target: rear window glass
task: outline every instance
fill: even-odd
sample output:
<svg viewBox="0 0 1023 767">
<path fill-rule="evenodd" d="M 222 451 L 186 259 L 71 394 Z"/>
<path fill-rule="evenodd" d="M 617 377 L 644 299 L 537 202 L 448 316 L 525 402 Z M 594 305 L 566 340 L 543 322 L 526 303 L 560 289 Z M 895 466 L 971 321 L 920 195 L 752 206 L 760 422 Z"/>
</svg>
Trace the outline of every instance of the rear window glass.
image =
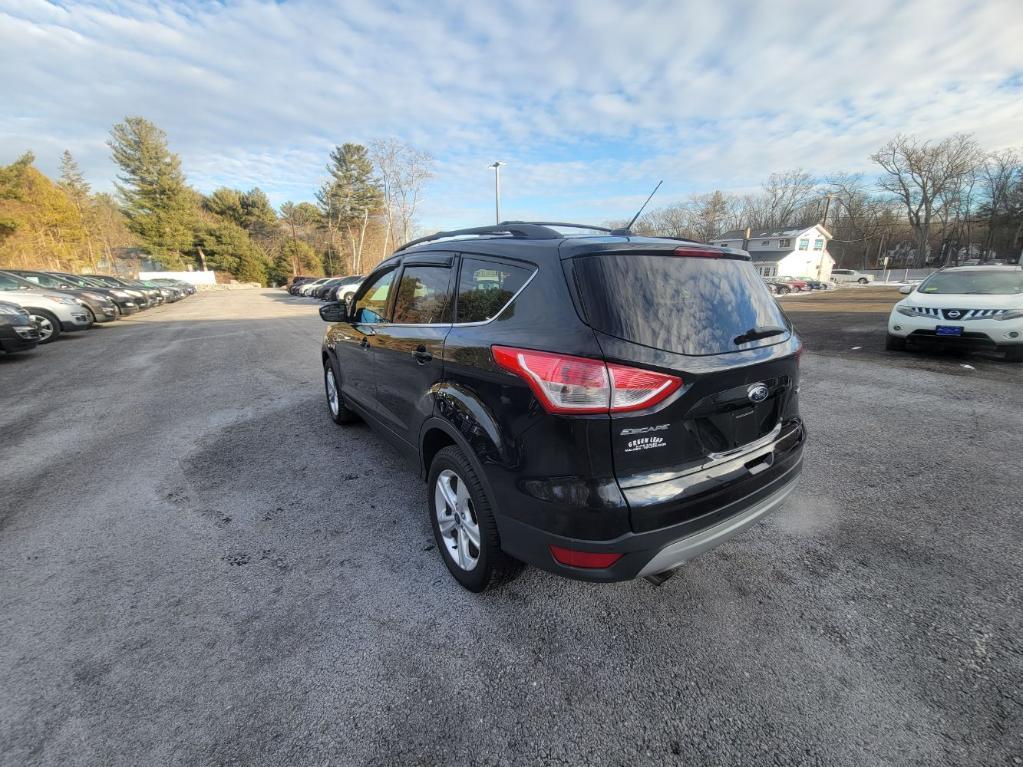
<svg viewBox="0 0 1023 767">
<path fill-rule="evenodd" d="M 730 352 L 778 343 L 789 336 L 789 330 L 753 340 L 741 339 L 753 329 L 788 328 L 787 319 L 750 263 L 742 260 L 630 254 L 626 255 L 595 255 L 575 258 L 573 271 L 584 317 L 590 326 L 603 333 L 654 348 L 690 355 L 706 355 Z"/>
<path fill-rule="evenodd" d="M 496 316 L 529 279 L 533 272 L 531 269 L 509 264 L 467 258 L 463 258 L 459 279 L 456 322 L 461 323 L 486 321 Z"/>
</svg>

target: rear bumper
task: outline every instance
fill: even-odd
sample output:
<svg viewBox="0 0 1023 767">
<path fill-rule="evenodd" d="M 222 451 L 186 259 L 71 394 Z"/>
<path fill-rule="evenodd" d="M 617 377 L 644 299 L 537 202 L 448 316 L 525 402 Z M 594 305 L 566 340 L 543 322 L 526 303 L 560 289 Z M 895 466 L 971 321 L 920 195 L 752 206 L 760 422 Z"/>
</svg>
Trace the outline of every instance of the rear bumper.
<svg viewBox="0 0 1023 767">
<path fill-rule="evenodd" d="M 644 566 L 638 575 L 643 576 L 661 573 L 679 566 L 716 547 L 760 520 L 764 516 L 778 508 L 797 485 L 798 475 L 769 496 L 743 511 L 718 524 L 676 541 L 663 548 Z"/>
<path fill-rule="evenodd" d="M 611 540 L 591 541 L 557 535 L 503 515 L 497 517 L 502 547 L 509 554 L 532 565 L 569 578 L 598 582 L 622 581 L 660 572 L 676 567 L 717 546 L 754 524 L 779 507 L 795 486 L 802 469 L 801 445 L 798 451 L 770 481 L 746 495 L 715 508 L 700 517 L 650 531 L 626 534 Z M 616 553 L 623 555 L 611 567 L 600 569 L 585 569 L 563 565 L 554 560 L 550 546 L 589 552 Z"/>
</svg>

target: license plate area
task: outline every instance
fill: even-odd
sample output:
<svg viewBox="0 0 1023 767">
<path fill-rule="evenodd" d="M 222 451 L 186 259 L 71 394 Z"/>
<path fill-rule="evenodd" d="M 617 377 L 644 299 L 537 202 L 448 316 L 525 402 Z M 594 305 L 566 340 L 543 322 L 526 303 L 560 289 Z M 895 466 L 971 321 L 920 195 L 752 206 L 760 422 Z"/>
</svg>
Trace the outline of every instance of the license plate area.
<svg viewBox="0 0 1023 767">
<path fill-rule="evenodd" d="M 935 330 L 937 336 L 943 336 L 947 337 L 952 336 L 962 336 L 963 332 L 963 326 L 950 326 L 938 325 Z"/>
</svg>

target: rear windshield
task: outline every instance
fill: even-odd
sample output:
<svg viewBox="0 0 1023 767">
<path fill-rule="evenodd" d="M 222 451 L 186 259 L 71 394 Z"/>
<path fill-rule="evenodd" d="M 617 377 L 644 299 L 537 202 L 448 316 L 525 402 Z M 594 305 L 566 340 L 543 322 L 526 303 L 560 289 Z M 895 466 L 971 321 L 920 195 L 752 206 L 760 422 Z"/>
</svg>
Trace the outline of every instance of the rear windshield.
<svg viewBox="0 0 1023 767">
<path fill-rule="evenodd" d="M 1013 295 L 1023 293 L 1023 271 L 985 271 L 978 270 L 962 272 L 937 272 L 924 281 L 918 289 L 921 293 L 932 294 Z"/>
<path fill-rule="evenodd" d="M 774 344 L 789 338 L 788 323 L 783 313 L 750 263 L 744 260 L 683 257 L 672 255 L 629 255 L 594 255 L 575 258 L 573 271 L 585 320 L 591 327 L 606 334 L 654 348 L 690 355 L 712 355 Z M 747 340 L 742 337 L 755 330 L 764 337 Z M 785 331 L 765 335 L 770 328 Z"/>
</svg>

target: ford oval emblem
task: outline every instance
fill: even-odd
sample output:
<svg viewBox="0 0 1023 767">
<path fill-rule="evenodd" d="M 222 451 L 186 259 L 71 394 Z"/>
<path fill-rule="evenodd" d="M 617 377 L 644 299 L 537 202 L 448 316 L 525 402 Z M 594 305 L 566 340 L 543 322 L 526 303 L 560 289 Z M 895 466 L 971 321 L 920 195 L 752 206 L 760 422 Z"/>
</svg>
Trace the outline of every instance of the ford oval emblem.
<svg viewBox="0 0 1023 767">
<path fill-rule="evenodd" d="M 761 382 L 750 385 L 747 391 L 749 400 L 755 403 L 763 402 L 768 396 L 769 392 L 768 387 L 763 383 Z"/>
</svg>

